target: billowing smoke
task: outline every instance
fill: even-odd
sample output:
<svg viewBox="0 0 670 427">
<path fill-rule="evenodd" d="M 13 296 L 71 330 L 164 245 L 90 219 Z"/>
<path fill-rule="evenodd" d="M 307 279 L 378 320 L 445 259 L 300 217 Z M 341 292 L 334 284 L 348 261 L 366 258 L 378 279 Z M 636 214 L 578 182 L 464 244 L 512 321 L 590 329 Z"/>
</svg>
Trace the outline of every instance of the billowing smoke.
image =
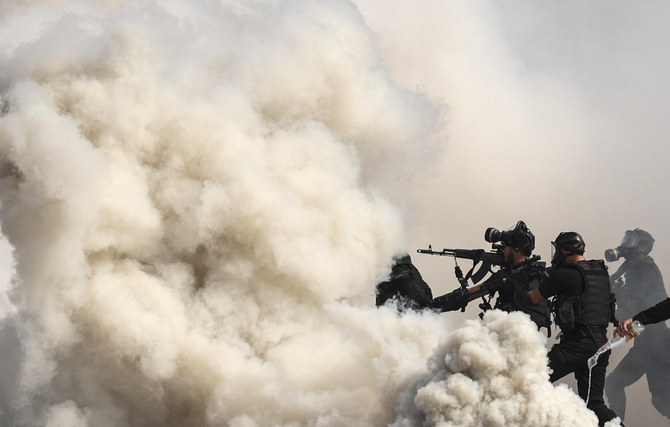
<svg viewBox="0 0 670 427">
<path fill-rule="evenodd" d="M 94 426 L 413 425 L 447 423 L 476 426 L 482 419 L 491 425 L 551 425 L 562 420 L 593 426 L 595 420 L 576 396 L 547 382 L 544 342 L 525 317 L 496 313 L 455 333 L 443 315 L 413 313 L 400 316 L 391 308 L 374 309 L 374 285 L 388 274 L 391 257 L 406 248 L 404 221 L 411 196 L 393 191 L 416 178 L 416 169 L 434 170 L 445 134 L 445 105 L 417 89 L 400 86 L 379 53 L 379 42 L 355 4 L 342 0 L 254 2 L 232 1 L 39 1 L 4 2 L 0 7 L 0 93 L 1 227 L 2 353 L 1 417 L 7 425 Z M 515 409 L 526 405 L 536 409 L 519 414 Z"/>
<path fill-rule="evenodd" d="M 390 259 L 402 246 L 401 218 L 388 202 L 363 182 L 360 165 L 367 155 L 383 160 L 385 151 L 397 152 L 408 141 L 423 140 L 426 100 L 393 87 L 376 60 L 370 37 L 351 3 L 280 2 L 274 5 L 162 2 L 104 4 L 69 2 L 57 8 L 44 4 L 5 6 L 4 31 L 25 29 L 20 38 L 5 38 L 2 46 L 4 114 L 0 126 L 2 161 L 2 229 L 15 248 L 18 315 L 4 321 L 22 344 L 6 351 L 22 355 L 14 377 L 8 381 L 6 418 L 17 425 L 269 425 L 301 422 L 329 425 L 357 424 L 372 417 L 380 422 L 392 412 L 378 397 L 402 386 L 407 377 L 424 367 L 426 356 L 445 323 L 438 318 L 399 318 L 391 311 L 370 311 L 375 283 L 387 274 Z"/>
<path fill-rule="evenodd" d="M 549 376 L 546 364 L 545 338 L 529 320 L 527 315 L 519 313 L 509 314 L 497 310 L 486 313 L 482 320 L 469 320 L 462 328 L 443 336 L 438 347 L 429 362 L 430 374 L 424 383 L 419 383 L 413 402 L 407 406 L 418 409 L 428 425 L 478 426 L 483 425 L 507 426 L 568 425 L 597 425 L 598 421 L 595 415 L 576 394 L 565 385 L 555 387 L 548 381 Z M 419 419 L 409 425 L 420 425 Z M 620 425 L 613 420 L 607 425 Z"/>
</svg>

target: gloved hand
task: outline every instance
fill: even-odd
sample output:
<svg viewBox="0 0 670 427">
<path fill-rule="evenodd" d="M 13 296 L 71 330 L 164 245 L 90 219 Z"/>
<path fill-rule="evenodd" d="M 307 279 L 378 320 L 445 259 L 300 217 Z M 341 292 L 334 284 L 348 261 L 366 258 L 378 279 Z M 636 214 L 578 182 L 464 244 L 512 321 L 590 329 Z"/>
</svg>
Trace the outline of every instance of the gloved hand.
<svg viewBox="0 0 670 427">
<path fill-rule="evenodd" d="M 482 282 L 481 288 L 488 290 L 490 294 L 499 291 L 504 288 L 513 286 L 513 282 L 514 280 L 508 272 L 503 270 L 500 270 L 487 279 L 483 284 Z"/>
<path fill-rule="evenodd" d="M 468 304 L 470 297 L 468 290 L 463 288 L 459 288 L 451 292 L 436 298 L 432 300 L 431 307 L 441 312 L 454 311 L 464 308 Z"/>
</svg>

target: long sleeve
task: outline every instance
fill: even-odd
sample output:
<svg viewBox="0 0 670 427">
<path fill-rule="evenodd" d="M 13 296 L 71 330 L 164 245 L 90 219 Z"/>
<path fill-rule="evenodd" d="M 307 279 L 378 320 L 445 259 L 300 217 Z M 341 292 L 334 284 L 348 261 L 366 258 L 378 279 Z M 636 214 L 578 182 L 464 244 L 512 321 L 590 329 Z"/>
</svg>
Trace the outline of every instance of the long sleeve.
<svg viewBox="0 0 670 427">
<path fill-rule="evenodd" d="M 639 313 L 633 317 L 633 320 L 638 320 L 645 325 L 649 324 L 658 323 L 666 320 L 670 318 L 670 298 L 667 298 L 653 306 Z"/>
</svg>

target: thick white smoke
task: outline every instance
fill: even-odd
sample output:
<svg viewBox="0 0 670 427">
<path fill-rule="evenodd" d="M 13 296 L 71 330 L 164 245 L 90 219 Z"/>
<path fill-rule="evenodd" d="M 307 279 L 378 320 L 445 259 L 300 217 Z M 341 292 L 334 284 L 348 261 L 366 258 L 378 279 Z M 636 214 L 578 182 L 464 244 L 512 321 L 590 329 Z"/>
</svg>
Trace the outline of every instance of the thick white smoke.
<svg viewBox="0 0 670 427">
<path fill-rule="evenodd" d="M 398 316 L 391 310 L 373 310 L 374 284 L 386 275 L 391 256 L 402 248 L 401 219 L 392 207 L 363 182 L 360 161 L 391 159 L 409 141 L 423 141 L 429 102 L 392 86 L 377 61 L 371 38 L 352 4 L 338 2 L 261 4 L 166 2 L 63 3 L 58 8 L 37 2 L 3 6 L 3 35 L 22 29 L 21 37 L 5 37 L 1 48 L 4 113 L 0 126 L 0 147 L 3 163 L 1 226 L 16 249 L 19 315 L 5 318 L 6 342 L 21 341 L 4 353 L 22 356 L 5 386 L 4 420 L 15 425 L 266 425 L 303 423 L 325 425 L 379 424 L 393 416 L 393 393 L 421 369 L 445 322 L 435 316 Z"/>
<path fill-rule="evenodd" d="M 429 362 L 430 374 L 416 385 L 417 391 L 411 402 L 407 402 L 407 416 L 396 421 L 395 426 L 420 425 L 423 418 L 428 425 L 469 426 L 520 426 L 597 425 L 598 421 L 595 415 L 573 391 L 563 384 L 555 386 L 550 383 L 545 349 L 546 339 L 524 313 L 507 313 L 495 310 L 486 313 L 482 320 L 468 320 L 462 328 L 442 337 L 438 346 Z M 619 425 L 617 420 L 606 424 L 612 426 Z"/>
<path fill-rule="evenodd" d="M 443 129 L 444 106 L 419 93 L 398 88 L 380 59 L 376 40 L 357 8 L 346 0 L 253 2 L 227 1 L 52 1 L 4 2 L 0 8 L 0 91 L 3 107 L 0 122 L 0 220 L 9 244 L 2 255 L 2 295 L 12 295 L 2 312 L 2 418 L 8 425 L 86 426 L 319 425 L 415 425 L 485 419 L 483 407 L 521 405 L 528 394 L 519 391 L 510 404 L 497 389 L 518 382 L 517 374 L 564 404 L 575 405 L 575 421 L 594 425 L 581 400 L 547 382 L 544 346 L 526 318 L 499 314 L 442 340 L 427 370 L 426 363 L 440 336 L 450 330 L 444 316 L 426 313 L 398 316 L 392 308 L 374 309 L 374 284 L 386 276 L 392 256 L 404 248 L 403 216 L 386 198 L 393 182 L 412 178 L 406 164 L 430 167 Z M 469 339 L 517 365 L 497 370 L 485 366 L 468 381 L 449 364 L 468 357 Z M 491 400 L 453 412 L 450 399 L 467 399 L 474 392 Z M 555 409 L 530 400 L 540 410 L 538 425 L 553 425 Z M 490 425 L 523 423 L 501 412 Z"/>
</svg>

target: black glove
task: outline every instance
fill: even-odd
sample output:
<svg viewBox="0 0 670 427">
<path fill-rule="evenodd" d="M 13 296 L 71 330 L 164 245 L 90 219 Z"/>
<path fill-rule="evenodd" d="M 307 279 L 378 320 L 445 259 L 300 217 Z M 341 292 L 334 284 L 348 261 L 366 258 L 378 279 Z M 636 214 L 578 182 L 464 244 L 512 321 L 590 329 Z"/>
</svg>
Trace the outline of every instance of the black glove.
<svg viewBox="0 0 670 427">
<path fill-rule="evenodd" d="M 454 311 L 464 308 L 468 304 L 470 295 L 467 289 L 459 288 L 451 292 L 436 298 L 432 300 L 431 307 L 441 312 Z"/>
<path fill-rule="evenodd" d="M 481 288 L 488 290 L 490 294 L 492 294 L 506 287 L 512 287 L 515 281 L 507 271 L 501 270 L 494 274 L 481 285 Z"/>
</svg>

